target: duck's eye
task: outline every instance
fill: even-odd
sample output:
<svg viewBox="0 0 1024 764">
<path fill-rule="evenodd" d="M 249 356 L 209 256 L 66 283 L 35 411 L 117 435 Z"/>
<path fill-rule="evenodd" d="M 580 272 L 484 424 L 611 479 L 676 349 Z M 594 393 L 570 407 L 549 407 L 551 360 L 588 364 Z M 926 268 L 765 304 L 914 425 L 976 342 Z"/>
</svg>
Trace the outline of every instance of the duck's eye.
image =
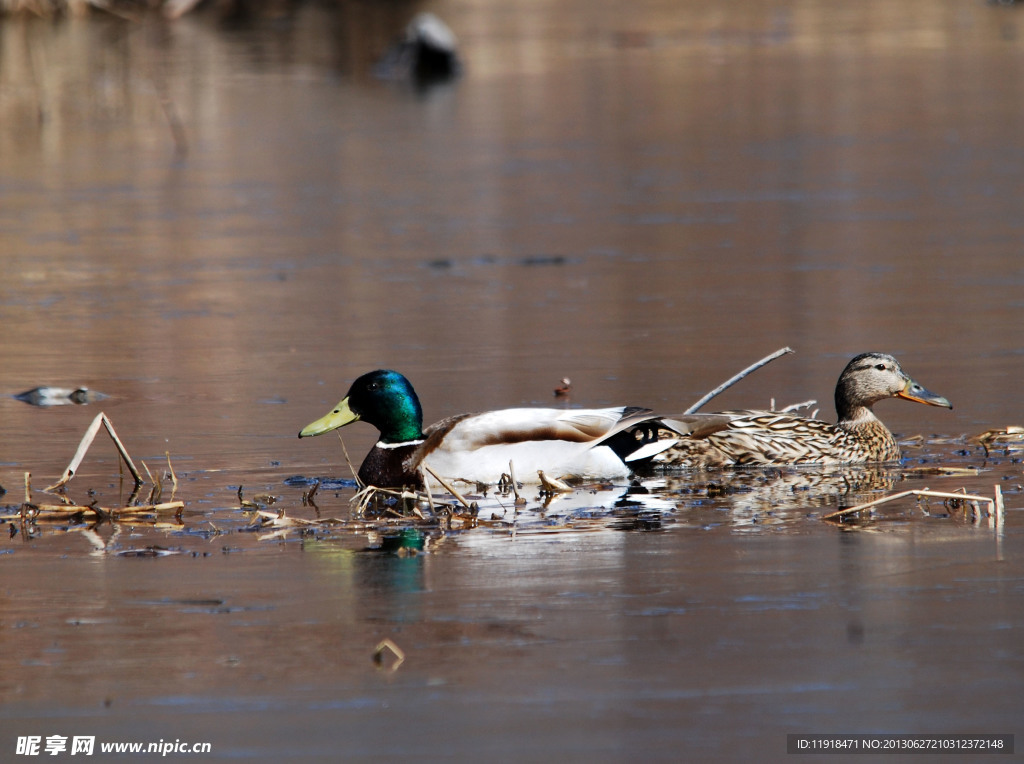
<svg viewBox="0 0 1024 764">
<path fill-rule="evenodd" d="M 379 383 L 375 382 L 371 382 L 368 386 L 368 390 L 373 391 L 375 391 L 379 389 Z"/>
<path fill-rule="evenodd" d="M 885 371 L 887 367 L 884 363 L 878 363 L 880 364 L 876 364 L 875 368 L 880 371 Z"/>
</svg>

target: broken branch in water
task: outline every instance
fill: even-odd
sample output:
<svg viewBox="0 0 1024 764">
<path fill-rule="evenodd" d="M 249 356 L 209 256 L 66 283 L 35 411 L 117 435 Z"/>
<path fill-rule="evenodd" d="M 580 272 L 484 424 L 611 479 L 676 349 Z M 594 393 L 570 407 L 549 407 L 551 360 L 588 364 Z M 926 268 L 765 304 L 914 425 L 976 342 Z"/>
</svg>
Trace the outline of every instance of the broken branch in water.
<svg viewBox="0 0 1024 764">
<path fill-rule="evenodd" d="M 95 505 L 53 504 L 34 504 L 27 502 L 21 506 L 21 519 L 36 522 L 47 520 L 65 521 L 70 517 L 78 516 L 96 519 L 108 519 L 114 521 L 129 520 L 138 521 L 142 516 L 172 514 L 179 519 L 185 504 L 181 500 L 163 503 L 115 508 L 106 508 Z"/>
<path fill-rule="evenodd" d="M 790 347 L 784 347 L 743 370 L 707 394 L 685 411 L 684 414 L 691 414 L 696 412 L 709 401 L 756 370 L 785 354 L 790 354 L 794 352 Z"/>
<path fill-rule="evenodd" d="M 964 493 L 931 491 L 927 489 L 915 489 L 900 492 L 852 507 L 835 511 L 823 516 L 822 520 L 833 520 L 870 509 L 876 506 L 909 496 L 939 498 L 946 500 L 957 500 L 967 502 L 986 502 L 989 506 L 989 516 L 996 517 L 997 523 L 1001 518 L 1003 507 L 1000 487 L 995 485 L 995 498 L 990 498 L 978 495 Z"/>
<path fill-rule="evenodd" d="M 50 491 L 63 487 L 76 473 L 99 429 L 102 424 L 113 441 L 125 465 L 131 473 L 137 486 L 142 485 L 144 482 L 124 446 L 119 439 L 111 422 L 104 412 L 100 412 L 94 419 L 84 435 L 74 456 L 60 479 L 53 485 L 43 490 Z"/>
</svg>

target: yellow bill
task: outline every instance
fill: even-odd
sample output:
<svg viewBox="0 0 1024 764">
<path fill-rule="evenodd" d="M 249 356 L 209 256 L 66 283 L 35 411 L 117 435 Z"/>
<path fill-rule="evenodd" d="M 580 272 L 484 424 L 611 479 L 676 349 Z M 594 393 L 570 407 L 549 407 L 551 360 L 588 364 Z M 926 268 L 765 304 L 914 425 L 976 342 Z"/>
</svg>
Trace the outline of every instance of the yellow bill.
<svg viewBox="0 0 1024 764">
<path fill-rule="evenodd" d="M 339 428 L 359 420 L 360 416 L 352 411 L 349 406 L 348 398 L 341 400 L 332 411 L 308 425 L 299 432 L 299 438 L 320 435 Z"/>
</svg>

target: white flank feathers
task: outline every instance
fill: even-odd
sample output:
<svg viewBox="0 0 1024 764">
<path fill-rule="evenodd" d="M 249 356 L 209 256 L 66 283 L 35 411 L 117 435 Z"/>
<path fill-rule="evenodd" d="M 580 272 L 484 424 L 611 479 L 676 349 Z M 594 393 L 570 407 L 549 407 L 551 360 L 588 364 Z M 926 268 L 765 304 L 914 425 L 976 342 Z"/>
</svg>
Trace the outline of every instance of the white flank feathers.
<svg viewBox="0 0 1024 764">
<path fill-rule="evenodd" d="M 509 470 L 509 461 L 513 462 L 517 479 L 537 483 L 538 470 L 559 478 L 616 478 L 628 476 L 630 470 L 609 447 L 597 444 L 620 422 L 624 408 L 618 408 L 572 410 L 528 408 L 498 410 L 468 417 L 458 422 L 446 435 L 440 447 L 430 453 L 425 460 L 434 471 L 446 478 L 471 482 L 494 483 Z"/>
</svg>

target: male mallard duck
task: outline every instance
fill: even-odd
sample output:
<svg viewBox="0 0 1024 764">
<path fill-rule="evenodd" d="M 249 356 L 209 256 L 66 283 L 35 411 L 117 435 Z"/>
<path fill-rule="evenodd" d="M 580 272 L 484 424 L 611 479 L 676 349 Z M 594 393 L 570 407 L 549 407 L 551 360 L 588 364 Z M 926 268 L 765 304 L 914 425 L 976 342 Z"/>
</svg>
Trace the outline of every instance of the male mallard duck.
<svg viewBox="0 0 1024 764">
<path fill-rule="evenodd" d="M 378 487 L 422 486 L 420 468 L 425 462 L 442 478 L 492 484 L 514 464 L 517 479 L 536 482 L 539 470 L 559 477 L 616 478 L 630 474 L 628 463 L 641 463 L 688 434 L 698 438 L 725 425 L 727 418 L 706 413 L 665 420 L 646 409 L 630 407 L 579 409 L 516 408 L 449 417 L 423 430 L 421 405 L 411 384 L 400 372 L 377 369 L 354 380 L 345 398 L 328 414 L 303 428 L 298 437 L 316 436 L 362 419 L 378 428 L 381 437 L 366 456 L 358 472 L 361 483 Z M 675 439 L 664 439 L 666 430 L 675 435 Z"/>
<path fill-rule="evenodd" d="M 762 411 L 738 411 L 720 412 L 731 419 L 724 428 L 701 441 L 681 441 L 675 446 L 655 456 L 653 461 L 664 465 L 686 467 L 756 464 L 823 464 L 894 461 L 900 459 L 900 448 L 894 437 L 872 411 L 871 406 L 882 399 L 897 397 L 930 405 L 953 408 L 947 399 L 930 392 L 907 375 L 894 357 L 880 353 L 864 353 L 852 359 L 841 374 L 836 387 L 835 398 L 838 420 L 836 424 L 776 412 Z"/>
</svg>

